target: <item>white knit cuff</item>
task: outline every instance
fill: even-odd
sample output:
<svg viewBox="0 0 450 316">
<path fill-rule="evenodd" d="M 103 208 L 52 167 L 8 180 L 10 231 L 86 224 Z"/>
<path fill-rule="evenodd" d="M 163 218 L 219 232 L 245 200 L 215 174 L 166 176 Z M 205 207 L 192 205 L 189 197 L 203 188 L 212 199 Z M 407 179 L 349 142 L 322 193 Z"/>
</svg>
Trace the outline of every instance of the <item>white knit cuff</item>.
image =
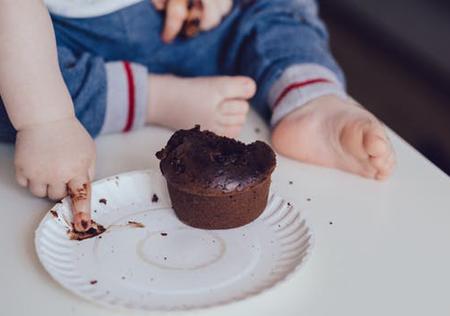
<svg viewBox="0 0 450 316">
<path fill-rule="evenodd" d="M 283 73 L 275 82 L 270 89 L 268 97 L 268 101 L 272 111 L 271 125 L 274 126 L 283 118 L 292 111 L 304 105 L 310 101 L 318 97 L 332 94 L 344 98 L 348 97 L 342 85 L 335 74 L 329 69 L 317 64 L 298 64 L 289 67 Z"/>
<path fill-rule="evenodd" d="M 127 132 L 144 126 L 145 122 L 147 104 L 148 80 L 147 68 L 139 64 L 119 61 L 121 62 L 112 62 L 106 63 L 107 89 L 106 111 L 103 125 L 100 133 L 103 134 L 119 132 Z"/>
</svg>

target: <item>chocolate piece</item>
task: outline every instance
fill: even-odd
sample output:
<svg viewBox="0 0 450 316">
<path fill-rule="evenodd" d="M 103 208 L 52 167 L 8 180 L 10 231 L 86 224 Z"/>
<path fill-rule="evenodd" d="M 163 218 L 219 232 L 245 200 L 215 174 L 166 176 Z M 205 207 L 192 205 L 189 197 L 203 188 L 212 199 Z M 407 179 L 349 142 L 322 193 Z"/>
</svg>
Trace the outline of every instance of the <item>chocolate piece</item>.
<svg viewBox="0 0 450 316">
<path fill-rule="evenodd" d="M 98 283 L 98 281 L 96 280 L 91 280 L 90 283 L 92 285 L 94 285 Z"/>
<path fill-rule="evenodd" d="M 101 198 L 100 200 L 99 198 L 99 203 L 101 203 L 105 205 L 107 204 L 107 200 L 105 198 Z"/>
<path fill-rule="evenodd" d="M 258 141 L 248 145 L 233 139 L 222 137 L 208 131 L 200 131 L 200 126 L 196 127 L 190 130 L 179 130 L 170 139 L 165 148 L 155 154 L 160 161 L 160 168 L 167 181 L 168 188 L 173 207 L 179 219 L 191 226 L 208 229 L 222 229 L 238 227 L 247 224 L 259 216 L 266 206 L 269 190 L 271 174 L 276 164 L 275 155 L 272 149 L 264 142 Z"/>
<path fill-rule="evenodd" d="M 153 194 L 152 197 L 151 201 L 154 203 L 158 202 L 159 201 L 159 197 L 155 194 Z"/>
<path fill-rule="evenodd" d="M 85 220 L 82 220 L 81 222 L 81 226 L 84 227 L 82 228 L 86 230 L 89 224 L 89 222 Z"/>
<path fill-rule="evenodd" d="M 183 26 L 182 33 L 185 37 L 189 38 L 194 37 L 200 32 L 200 26 L 201 20 L 203 13 L 203 5 L 201 0 L 189 0 L 188 11 L 186 21 Z"/>
<path fill-rule="evenodd" d="M 53 217 L 58 218 L 58 213 L 54 210 L 50 210 L 50 214 L 51 213 Z"/>
</svg>

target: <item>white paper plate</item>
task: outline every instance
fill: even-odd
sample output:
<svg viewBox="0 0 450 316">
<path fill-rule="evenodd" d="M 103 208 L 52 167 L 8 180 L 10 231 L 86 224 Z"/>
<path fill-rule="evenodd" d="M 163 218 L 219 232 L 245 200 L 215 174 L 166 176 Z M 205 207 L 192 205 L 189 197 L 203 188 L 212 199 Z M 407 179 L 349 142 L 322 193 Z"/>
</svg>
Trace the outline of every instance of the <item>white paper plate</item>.
<svg viewBox="0 0 450 316">
<path fill-rule="evenodd" d="M 179 221 L 171 208 L 165 180 L 159 172 L 137 171 L 94 182 L 92 191 L 93 218 L 109 230 L 99 237 L 81 241 L 69 240 L 67 233 L 68 224 L 71 220 L 70 204 L 67 199 L 55 205 L 40 223 L 35 236 L 35 246 L 40 260 L 52 277 L 64 287 L 83 298 L 102 305 L 149 310 L 181 310 L 208 307 L 247 298 L 275 285 L 302 264 L 311 251 L 311 232 L 301 214 L 279 196 L 271 195 L 267 208 L 257 220 L 241 228 L 226 230 L 202 230 L 189 227 Z M 144 224 L 145 228 L 138 228 L 127 225 L 130 220 Z M 159 197 L 157 202 L 152 201 L 153 193 Z"/>
</svg>

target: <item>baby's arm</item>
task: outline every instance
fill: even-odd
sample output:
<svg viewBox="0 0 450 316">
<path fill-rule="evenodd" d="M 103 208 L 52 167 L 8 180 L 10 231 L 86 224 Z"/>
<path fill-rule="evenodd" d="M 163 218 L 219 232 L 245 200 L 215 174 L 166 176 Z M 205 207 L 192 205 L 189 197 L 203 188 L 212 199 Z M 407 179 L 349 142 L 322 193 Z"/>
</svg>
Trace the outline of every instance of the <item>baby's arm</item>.
<svg viewBox="0 0 450 316">
<path fill-rule="evenodd" d="M 75 116 L 72 102 L 58 66 L 56 44 L 49 14 L 42 1 L 18 0 L 0 0 L 0 93 L 11 121 L 17 132 L 15 160 L 17 181 L 23 186 L 28 186 L 32 193 L 40 197 L 48 196 L 55 199 L 65 196 L 67 184 L 79 186 L 89 181 L 88 172 L 92 173 L 95 159 L 95 149 L 93 141 Z M 89 220 L 89 206 L 84 206 L 84 218 Z M 79 221 L 75 217 L 75 225 Z"/>
<path fill-rule="evenodd" d="M 5 104 L 10 119 L 13 125 L 17 130 L 34 125 L 74 117 L 73 106 L 59 69 L 57 58 L 56 44 L 50 19 L 47 10 L 41 1 L 13 0 L 0 0 L 0 83 L 0 93 Z"/>
</svg>

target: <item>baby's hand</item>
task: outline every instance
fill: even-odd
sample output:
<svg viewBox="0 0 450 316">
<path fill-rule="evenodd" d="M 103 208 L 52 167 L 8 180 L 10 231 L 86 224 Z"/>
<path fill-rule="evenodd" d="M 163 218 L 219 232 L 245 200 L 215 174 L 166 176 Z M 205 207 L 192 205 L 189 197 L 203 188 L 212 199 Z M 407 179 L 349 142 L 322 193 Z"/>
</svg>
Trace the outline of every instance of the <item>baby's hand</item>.
<svg viewBox="0 0 450 316">
<path fill-rule="evenodd" d="M 53 122 L 30 126 L 19 130 L 17 134 L 15 155 L 16 177 L 19 184 L 30 189 L 33 194 L 39 197 L 47 196 L 53 199 L 60 199 L 67 195 L 67 183 L 88 183 L 93 176 L 95 161 L 95 145 L 92 139 L 76 118 L 73 117 Z"/>
<path fill-rule="evenodd" d="M 183 27 L 183 24 L 194 17 L 198 17 L 200 23 L 199 28 L 204 31 L 212 29 L 220 23 L 222 19 L 232 8 L 232 0 L 151 0 L 157 9 L 166 11 L 166 17 L 164 29 L 162 35 L 163 41 L 170 43 L 179 34 Z M 198 13 L 195 5 L 198 1 L 201 8 Z M 194 7 L 190 10 L 191 3 L 194 3 Z"/>
</svg>

